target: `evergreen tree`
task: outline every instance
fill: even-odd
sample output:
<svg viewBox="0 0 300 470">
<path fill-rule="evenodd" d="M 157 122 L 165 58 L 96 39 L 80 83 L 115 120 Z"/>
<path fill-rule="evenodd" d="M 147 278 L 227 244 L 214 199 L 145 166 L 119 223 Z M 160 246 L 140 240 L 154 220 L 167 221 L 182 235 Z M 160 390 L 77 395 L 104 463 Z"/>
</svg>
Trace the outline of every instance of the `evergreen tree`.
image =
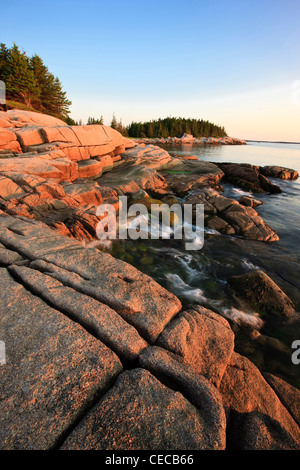
<svg viewBox="0 0 300 470">
<path fill-rule="evenodd" d="M 185 133 L 193 134 L 194 137 L 201 137 L 214 136 L 223 137 L 227 135 L 224 127 L 220 127 L 208 121 L 182 118 L 166 117 L 168 118 L 155 120 L 149 122 L 141 123 L 132 122 L 127 128 L 127 132 L 130 137 L 139 137 L 137 138 L 145 137 L 149 138 L 156 137 L 160 138 L 173 137 L 181 137 Z"/>
<path fill-rule="evenodd" d="M 0 46 L 0 80 L 4 81 L 6 83 L 9 73 L 9 59 L 10 55 L 9 50 L 6 46 L 5 44 L 1 43 Z"/>
<path fill-rule="evenodd" d="M 100 119 L 96 119 L 91 117 L 88 118 L 87 125 L 95 125 L 95 124 L 99 125 L 103 125 L 103 116 L 101 116 Z"/>
<path fill-rule="evenodd" d="M 28 59 L 23 51 L 21 52 L 16 44 L 14 44 L 9 53 L 8 75 L 6 82 L 6 88 L 8 95 L 23 102 L 26 106 L 31 106 L 31 102 L 32 98 L 39 98 L 40 92 L 33 72 L 30 68 Z"/>
<path fill-rule="evenodd" d="M 30 58 L 14 44 L 12 48 L 8 49 L 4 44 L 0 44 L 0 79 L 6 83 L 7 98 L 19 101 L 35 109 L 64 118 L 68 116 L 71 103 L 67 98 L 59 79 L 50 73 L 40 57 L 36 54 Z"/>
<path fill-rule="evenodd" d="M 113 115 L 110 127 L 114 129 L 117 129 L 118 124 L 115 114 L 113 114 Z"/>
</svg>

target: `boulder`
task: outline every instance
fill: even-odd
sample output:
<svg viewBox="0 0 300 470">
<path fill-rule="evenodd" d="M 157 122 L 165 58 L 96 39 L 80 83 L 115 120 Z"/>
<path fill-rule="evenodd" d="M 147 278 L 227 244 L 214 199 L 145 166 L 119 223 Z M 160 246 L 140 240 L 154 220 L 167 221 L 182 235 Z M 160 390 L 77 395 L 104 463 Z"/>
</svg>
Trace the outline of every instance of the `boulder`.
<svg viewBox="0 0 300 470">
<path fill-rule="evenodd" d="M 139 361 L 140 365 L 148 370 L 165 384 L 179 391 L 200 411 L 202 418 L 206 423 L 207 435 L 211 434 L 211 438 L 219 448 L 225 448 L 226 442 L 226 419 L 221 396 L 216 387 L 209 382 L 204 376 L 195 374 L 194 369 L 182 361 L 182 357 L 156 346 L 146 348 L 142 351 L 139 357 Z"/>
<path fill-rule="evenodd" d="M 280 240 L 277 233 L 268 226 L 253 208 L 249 207 L 245 207 L 239 204 L 232 204 L 226 211 L 222 212 L 222 218 L 234 228 L 235 233 L 249 239 L 261 241 L 267 241 L 271 242 Z"/>
<path fill-rule="evenodd" d="M 169 323 L 161 334 L 158 339 L 157 344 L 162 347 L 181 357 L 184 363 L 188 365 L 193 370 L 195 374 L 200 374 L 204 376 L 213 383 L 219 385 L 234 348 L 234 335 L 227 321 L 221 316 L 203 307 L 195 305 L 183 312 L 181 312 Z"/>
<path fill-rule="evenodd" d="M 284 180 L 288 179 L 289 180 L 296 180 L 299 176 L 297 171 L 295 170 L 279 166 L 263 166 L 265 167 L 260 167 L 260 173 L 265 176 L 268 177 L 279 178 Z"/>
<path fill-rule="evenodd" d="M 265 427 L 261 423 L 266 420 L 269 423 L 267 427 L 272 426 L 271 422 L 280 423 L 280 429 L 285 430 L 280 433 L 280 440 L 282 440 L 282 444 L 292 448 L 300 443 L 300 429 L 291 415 L 281 402 L 275 393 L 262 376 L 258 369 L 246 358 L 236 353 L 233 353 L 222 379 L 219 389 L 222 395 L 225 408 L 230 412 L 230 429 L 239 429 L 241 427 L 236 424 L 240 422 L 239 417 L 246 418 L 250 414 L 254 412 L 264 416 L 260 419 L 255 421 L 254 433 L 251 430 L 251 437 L 256 431 L 257 437 L 254 442 L 261 450 L 269 447 L 269 439 L 265 439 L 263 434 L 267 435 L 269 431 L 265 431 Z M 228 439 L 235 442 L 243 441 L 243 436 L 241 439 L 241 430 L 236 435 L 234 431 Z M 248 438 L 248 445 L 252 448 L 250 443 Z"/>
<path fill-rule="evenodd" d="M 264 176 L 260 172 L 260 167 L 248 164 L 240 163 L 242 164 L 232 163 L 218 163 L 219 168 L 225 173 L 224 179 L 229 182 L 246 190 L 247 191 L 251 191 L 255 193 L 261 193 L 265 192 L 274 193 L 280 193 L 281 189 L 276 185 L 272 183 Z"/>
<path fill-rule="evenodd" d="M 284 450 L 300 450 L 300 443 L 280 424 L 280 422 L 262 413 L 254 411 L 253 412 L 236 416 L 231 426 L 230 436 L 228 440 L 228 445 L 231 450 L 271 450 L 275 451 Z"/>
<path fill-rule="evenodd" d="M 204 204 L 205 223 L 209 228 L 220 232 L 227 235 L 238 235 L 248 239 L 263 241 L 277 241 L 279 237 L 263 220 L 253 208 L 239 204 L 236 200 L 222 196 L 216 191 L 210 188 L 204 187 L 185 199 L 185 204 Z M 193 213 L 195 212 L 195 208 L 193 208 Z"/>
<path fill-rule="evenodd" d="M 287 296 L 265 272 L 258 270 L 238 276 L 232 276 L 228 281 L 235 295 L 242 299 L 251 307 L 269 319 L 279 318 L 280 319 L 288 319 L 295 316 L 295 307 L 291 300 Z"/>
<path fill-rule="evenodd" d="M 165 188 L 166 186 L 165 179 L 154 169 L 128 162 L 105 175 L 98 180 L 98 184 L 101 186 L 107 186 L 115 190 L 119 195 L 126 194 L 131 195 L 142 189 L 148 192 L 153 192 L 161 188 Z"/>
<path fill-rule="evenodd" d="M 224 174 L 215 164 L 209 162 L 189 160 L 181 160 L 178 165 L 173 165 L 169 170 L 167 166 L 162 173 L 165 179 L 170 191 L 180 196 L 184 196 L 190 191 L 209 186 L 219 188 L 219 184 Z"/>
<path fill-rule="evenodd" d="M 263 202 L 259 200 L 252 197 L 246 196 L 244 195 L 240 197 L 239 202 L 241 204 L 245 206 L 251 207 L 254 208 L 263 204 Z"/>
<path fill-rule="evenodd" d="M 149 372 L 143 369 L 134 369 L 125 372 L 120 376 L 116 383 L 97 405 L 89 412 L 85 418 L 70 434 L 61 448 L 65 450 L 82 450 L 86 449 L 103 450 L 149 450 L 153 451 L 162 450 L 193 450 L 218 449 L 222 448 L 218 436 L 214 436 L 211 431 L 207 429 L 201 413 L 183 397 L 181 393 L 175 392 L 161 383 Z"/>
<path fill-rule="evenodd" d="M 300 411 L 299 407 L 300 399 L 300 390 L 294 387 L 280 378 L 274 375 L 268 373 L 264 373 L 264 378 L 269 384 L 275 392 L 278 397 L 283 404 L 300 427 Z"/>
<path fill-rule="evenodd" d="M 163 168 L 167 163 L 171 161 L 171 157 L 168 152 L 164 150 L 157 146 L 151 145 L 144 145 L 138 145 L 123 153 L 122 154 L 122 158 L 126 161 L 131 162 L 135 165 L 138 165 L 156 170 Z"/>
<path fill-rule="evenodd" d="M 2 128 L 1 126 L 0 131 L 0 150 L 9 150 L 12 152 L 21 153 L 22 151 L 16 136 L 14 132 L 7 128 Z"/>
</svg>

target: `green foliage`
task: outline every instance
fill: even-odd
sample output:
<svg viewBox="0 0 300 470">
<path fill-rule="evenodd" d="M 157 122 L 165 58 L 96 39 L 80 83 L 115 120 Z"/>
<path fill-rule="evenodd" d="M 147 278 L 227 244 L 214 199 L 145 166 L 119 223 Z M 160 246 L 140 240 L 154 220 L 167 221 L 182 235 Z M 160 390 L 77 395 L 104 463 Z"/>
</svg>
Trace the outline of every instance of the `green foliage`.
<svg viewBox="0 0 300 470">
<path fill-rule="evenodd" d="M 37 55 L 30 57 L 26 56 L 26 52 L 21 52 L 15 43 L 9 50 L 4 44 L 0 44 L 0 79 L 6 83 L 7 98 L 13 100 L 20 102 L 39 111 L 63 118 L 67 118 L 71 103 L 67 98 L 59 79 L 49 72 L 48 68 L 44 64 L 42 59 Z"/>
<path fill-rule="evenodd" d="M 117 121 L 115 114 L 113 114 L 113 119 L 112 117 L 111 125 L 110 126 L 114 129 L 121 133 L 123 136 L 128 137 L 128 135 L 127 128 L 123 126 L 122 121 L 122 119 L 119 120 L 121 121 Z"/>
<path fill-rule="evenodd" d="M 91 117 L 88 118 L 87 125 L 103 125 L 103 116 L 101 116 L 100 119 L 96 119 Z"/>
<path fill-rule="evenodd" d="M 228 136 L 224 128 L 216 125 L 208 121 L 182 118 L 169 117 L 164 119 L 153 120 L 149 122 L 132 122 L 127 128 L 128 137 L 151 138 L 181 137 L 185 133 L 191 134 L 195 137 L 221 137 Z"/>
<path fill-rule="evenodd" d="M 64 117 L 64 121 L 65 121 L 67 125 L 72 126 L 78 125 L 78 123 L 70 117 L 68 115 L 65 119 Z"/>
</svg>

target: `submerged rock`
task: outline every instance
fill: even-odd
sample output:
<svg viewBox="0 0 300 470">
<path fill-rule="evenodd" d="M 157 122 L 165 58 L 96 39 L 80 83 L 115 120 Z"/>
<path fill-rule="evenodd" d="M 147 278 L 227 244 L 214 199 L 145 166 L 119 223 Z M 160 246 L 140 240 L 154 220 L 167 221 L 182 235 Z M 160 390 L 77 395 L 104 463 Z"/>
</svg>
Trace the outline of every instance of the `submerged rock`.
<svg viewBox="0 0 300 470">
<path fill-rule="evenodd" d="M 272 319 L 272 317 L 277 317 L 281 319 L 288 319 L 295 315 L 295 307 L 291 300 L 287 296 L 279 287 L 265 272 L 258 270 L 238 276 L 232 276 L 228 281 L 233 290 L 236 295 L 244 300 L 252 307 L 263 315 L 265 315 Z"/>
</svg>

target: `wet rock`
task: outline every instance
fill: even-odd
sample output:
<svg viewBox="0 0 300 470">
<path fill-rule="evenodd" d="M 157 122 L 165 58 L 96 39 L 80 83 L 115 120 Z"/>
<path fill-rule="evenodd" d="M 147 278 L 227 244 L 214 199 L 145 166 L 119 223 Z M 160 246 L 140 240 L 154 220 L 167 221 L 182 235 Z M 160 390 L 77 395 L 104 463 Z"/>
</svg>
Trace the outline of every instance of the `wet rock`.
<svg viewBox="0 0 300 470">
<path fill-rule="evenodd" d="M 265 167 L 260 167 L 260 173 L 265 176 L 268 177 L 279 178 L 285 180 L 289 179 L 290 180 L 296 180 L 299 176 L 297 171 L 295 170 L 279 166 L 263 166 Z"/>
<path fill-rule="evenodd" d="M 267 274 L 259 270 L 258 270 L 238 276 L 232 276 L 228 281 L 235 295 L 244 300 L 253 308 L 257 311 L 271 319 L 276 317 L 280 319 L 287 319 L 295 315 L 295 307 L 293 303 L 272 279 Z"/>
<path fill-rule="evenodd" d="M 207 227 L 213 230 L 215 230 L 222 234 L 230 235 L 234 235 L 236 233 L 232 226 L 229 225 L 226 221 L 221 218 L 217 216 L 210 218 L 207 223 Z"/>
<path fill-rule="evenodd" d="M 50 449 L 57 443 L 75 421 L 80 418 L 87 408 L 108 389 L 122 369 L 121 363 L 115 354 L 81 327 L 28 291 L 21 285 L 13 280 L 4 267 L 0 271 L 2 291 L 0 300 L 1 316 L 1 339 L 6 343 L 6 365 L 0 367 L 1 380 L 0 397 L 0 448 L 5 449 Z"/>
<path fill-rule="evenodd" d="M 174 450 L 219 449 L 220 443 L 217 436 L 212 436 L 211 430 L 207 430 L 204 420 L 200 412 L 183 397 L 181 393 L 175 392 L 161 383 L 149 372 L 143 369 L 136 369 L 125 372 L 120 376 L 115 385 L 91 411 L 85 418 L 73 431 L 63 444 L 62 449 L 69 450 L 73 449 L 118 450 Z"/>
<path fill-rule="evenodd" d="M 264 175 L 260 174 L 259 177 L 260 185 L 263 190 L 263 191 L 267 192 L 271 194 L 281 193 L 282 191 L 279 186 L 276 185 L 269 180 Z"/>
<path fill-rule="evenodd" d="M 263 241 L 268 241 L 270 242 L 279 240 L 277 233 L 268 226 L 253 208 L 235 204 L 232 204 L 226 211 L 222 212 L 222 216 L 233 228 L 237 234 L 249 239 Z"/>
<path fill-rule="evenodd" d="M 131 195 L 131 202 L 137 202 L 141 200 L 142 199 L 149 197 L 149 196 L 147 192 L 143 190 L 139 190 Z"/>
<path fill-rule="evenodd" d="M 254 208 L 263 204 L 263 202 L 257 199 L 247 196 L 244 195 L 243 197 L 242 195 L 239 201 L 242 205 Z"/>
<path fill-rule="evenodd" d="M 261 193 L 265 192 L 276 193 L 280 193 L 281 189 L 276 185 L 272 183 L 264 176 L 260 172 L 260 167 L 248 164 L 226 163 L 218 163 L 219 168 L 225 173 L 225 180 L 248 191 L 251 191 L 255 193 Z"/>
<path fill-rule="evenodd" d="M 219 315 L 201 306 L 194 306 L 189 309 L 180 313 L 170 322 L 158 338 L 157 345 L 161 346 L 182 358 L 183 362 L 191 367 L 195 373 L 203 375 L 213 383 L 218 385 L 220 381 L 232 354 L 234 346 L 234 335 L 227 321 Z"/>
<path fill-rule="evenodd" d="M 205 223 L 208 227 L 227 235 L 238 235 L 248 239 L 263 241 L 277 241 L 279 237 L 263 220 L 253 208 L 243 206 L 233 199 L 222 196 L 216 191 L 210 188 L 202 188 L 185 200 L 186 204 L 204 204 Z"/>
<path fill-rule="evenodd" d="M 288 411 L 283 405 L 275 393 L 262 376 L 258 369 L 246 358 L 236 353 L 233 353 L 222 379 L 219 389 L 222 395 L 225 408 L 231 410 L 230 416 L 233 423 L 230 425 L 234 427 L 235 416 L 243 415 L 255 412 L 262 414 L 268 419 L 278 422 L 283 429 L 299 444 L 300 442 L 300 429 Z M 258 432 L 259 426 L 256 428 Z"/>
</svg>

